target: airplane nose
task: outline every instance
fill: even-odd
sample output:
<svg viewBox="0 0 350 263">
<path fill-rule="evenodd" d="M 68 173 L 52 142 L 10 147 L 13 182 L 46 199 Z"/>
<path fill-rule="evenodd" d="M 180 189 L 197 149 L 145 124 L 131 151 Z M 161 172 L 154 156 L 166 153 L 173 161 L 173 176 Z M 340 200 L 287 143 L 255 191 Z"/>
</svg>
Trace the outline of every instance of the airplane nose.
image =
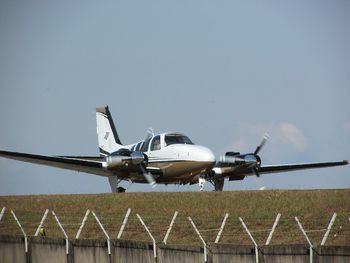
<svg viewBox="0 0 350 263">
<path fill-rule="evenodd" d="M 209 149 L 205 147 L 200 147 L 198 153 L 199 151 L 198 157 L 199 155 L 200 161 L 204 162 L 208 162 L 213 163 L 215 162 L 215 157 L 212 151 Z"/>
</svg>

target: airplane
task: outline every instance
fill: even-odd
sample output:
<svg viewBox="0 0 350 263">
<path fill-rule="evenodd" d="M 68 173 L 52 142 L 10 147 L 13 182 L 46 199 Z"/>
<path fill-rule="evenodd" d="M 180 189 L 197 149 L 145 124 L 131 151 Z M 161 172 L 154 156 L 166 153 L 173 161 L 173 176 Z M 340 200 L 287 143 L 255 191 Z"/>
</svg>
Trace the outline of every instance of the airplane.
<svg viewBox="0 0 350 263">
<path fill-rule="evenodd" d="M 108 106 L 96 108 L 97 132 L 100 156 L 51 156 L 5 151 L 0 151 L 0 156 L 6 158 L 43 165 L 103 176 L 108 178 L 112 192 L 124 192 L 125 188 L 117 186 L 123 180 L 135 183 L 148 183 L 153 187 L 159 184 L 177 184 L 182 185 L 199 183 L 201 191 L 206 181 L 213 184 L 215 191 L 223 191 L 225 179 L 231 181 L 242 180 L 247 176 L 255 176 L 259 178 L 261 174 L 286 172 L 291 171 L 347 165 L 348 161 L 308 163 L 268 165 L 262 165 L 259 153 L 267 141 L 269 136 L 264 136 L 261 142 L 252 153 L 227 152 L 217 160 L 211 150 L 207 147 L 196 145 L 184 134 L 173 132 L 154 134 L 151 129 L 146 133 L 146 137 L 134 144 L 123 145 L 119 137 Z"/>
</svg>

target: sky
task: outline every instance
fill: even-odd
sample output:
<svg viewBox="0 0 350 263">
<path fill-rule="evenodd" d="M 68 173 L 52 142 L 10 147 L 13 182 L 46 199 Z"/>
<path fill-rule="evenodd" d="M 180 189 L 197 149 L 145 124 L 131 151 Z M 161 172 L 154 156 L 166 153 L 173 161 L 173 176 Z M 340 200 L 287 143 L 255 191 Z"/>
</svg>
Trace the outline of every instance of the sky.
<svg viewBox="0 0 350 263">
<path fill-rule="evenodd" d="M 350 2 L 345 0 L 325 1 L 257 1 L 207 1 L 203 0 L 177 1 L 67 1 L 0 1 L 0 149 L 47 155 L 98 155 L 95 114 L 95 107 L 109 105 L 122 142 L 128 144 L 143 139 L 149 126 L 157 132 L 176 131 L 187 135 L 197 144 L 209 147 L 218 157 L 228 151 L 253 152 L 266 132 L 271 136 L 260 155 L 264 164 L 334 161 L 350 159 Z M 91 193 L 111 192 L 107 178 L 19 162 L 0 158 L 0 195 Z M 350 187 L 350 166 L 260 176 L 260 182 L 254 176 L 241 181 L 226 182 L 224 190 L 254 190 L 264 186 L 268 189 L 334 189 Z M 199 186 L 160 186 L 154 189 L 147 185 L 125 183 L 120 184 L 129 191 L 197 191 Z M 207 183 L 204 188 L 210 192 L 214 188 Z"/>
</svg>

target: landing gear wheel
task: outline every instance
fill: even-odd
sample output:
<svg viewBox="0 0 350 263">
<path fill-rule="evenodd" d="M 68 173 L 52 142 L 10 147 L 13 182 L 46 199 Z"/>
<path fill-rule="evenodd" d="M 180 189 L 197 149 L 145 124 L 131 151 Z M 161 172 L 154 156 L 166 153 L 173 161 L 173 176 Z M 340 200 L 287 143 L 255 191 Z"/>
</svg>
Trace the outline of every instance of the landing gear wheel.
<svg viewBox="0 0 350 263">
<path fill-rule="evenodd" d="M 123 193 L 127 190 L 125 188 L 121 187 L 117 187 L 116 192 L 119 193 Z"/>
<path fill-rule="evenodd" d="M 222 179 L 216 179 L 214 182 L 215 191 L 223 191 L 224 183 L 224 178 L 220 178 Z"/>
</svg>

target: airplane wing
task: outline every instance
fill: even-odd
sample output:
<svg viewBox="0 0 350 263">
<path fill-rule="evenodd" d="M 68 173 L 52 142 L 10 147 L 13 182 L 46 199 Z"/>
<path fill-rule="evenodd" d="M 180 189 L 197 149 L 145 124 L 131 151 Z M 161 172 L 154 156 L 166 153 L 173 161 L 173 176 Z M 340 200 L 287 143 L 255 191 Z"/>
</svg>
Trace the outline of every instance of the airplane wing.
<svg viewBox="0 0 350 263">
<path fill-rule="evenodd" d="M 99 157 L 85 157 L 63 156 L 48 156 L 29 154 L 25 153 L 4 151 L 0 151 L 0 156 L 5 158 L 12 159 L 35 164 L 50 166 L 54 167 L 82 172 L 104 176 L 109 176 L 113 174 L 109 171 L 103 168 L 102 163 L 102 159 Z"/>
<path fill-rule="evenodd" d="M 289 164 L 266 165 L 257 168 L 259 175 L 263 174 L 287 172 L 300 170 L 320 168 L 347 165 L 349 160 L 344 160 L 337 162 L 325 162 L 311 163 Z M 255 173 L 252 166 L 247 164 L 235 165 L 230 165 L 217 163 L 219 164 L 213 168 L 216 174 L 220 174 L 223 177 L 229 177 L 230 180 L 243 180 L 245 176 L 255 175 Z"/>
<path fill-rule="evenodd" d="M 269 165 L 260 167 L 259 171 L 261 174 L 270 173 L 275 173 L 292 171 L 308 169 L 321 168 L 337 166 L 347 165 L 349 161 L 345 160 L 342 160 L 344 161 L 336 162 L 331 162 L 311 163 L 295 164 L 275 165 Z"/>
</svg>

